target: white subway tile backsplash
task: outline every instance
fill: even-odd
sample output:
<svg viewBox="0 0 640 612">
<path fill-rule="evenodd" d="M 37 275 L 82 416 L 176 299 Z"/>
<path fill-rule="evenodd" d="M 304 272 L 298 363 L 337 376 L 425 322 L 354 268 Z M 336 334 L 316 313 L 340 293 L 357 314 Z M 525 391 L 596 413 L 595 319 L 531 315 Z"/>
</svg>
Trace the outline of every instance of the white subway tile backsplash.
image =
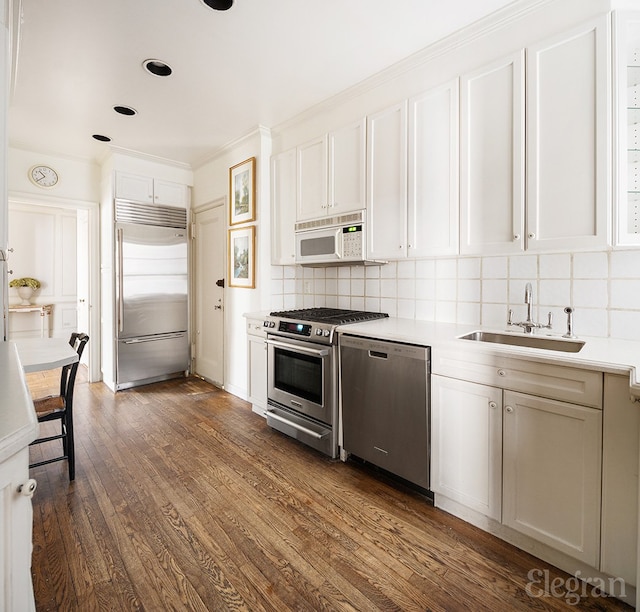
<svg viewBox="0 0 640 612">
<path fill-rule="evenodd" d="M 507 278 L 508 274 L 508 258 L 500 256 L 496 256 L 494 257 L 486 257 L 482 258 L 482 277 L 488 279 L 494 279 Z"/>
<path fill-rule="evenodd" d="M 640 278 L 640 250 L 636 250 L 632 251 L 615 251 L 610 254 L 611 264 L 610 274 L 612 278 Z"/>
<path fill-rule="evenodd" d="M 351 266 L 314 269 L 297 266 L 272 266 L 270 272 L 270 309 L 286 309 L 324 305 L 331 307 L 361 309 L 386 312 L 390 315 L 423 320 L 449 322 L 506 330 L 507 311 L 510 306 L 514 311 L 514 321 L 524 320 L 526 313 L 524 302 L 525 283 L 531 282 L 533 287 L 533 315 L 536 321 L 545 323 L 549 309 L 554 315 L 553 333 L 565 333 L 566 326 L 565 306 L 574 306 L 574 327 L 578 335 L 619 338 L 640 336 L 640 249 L 620 251 L 473 257 L 450 257 L 443 259 L 404 260 L 380 266 Z"/>
<path fill-rule="evenodd" d="M 397 317 L 404 318 L 415 319 L 415 300 L 411 299 L 397 299 Z"/>
<path fill-rule="evenodd" d="M 575 308 L 573 315 L 573 333 L 578 336 L 585 335 L 601 337 L 607 337 L 608 333 L 608 310 L 602 309 Z M 566 322 L 566 316 L 564 312 L 554 325 L 554 330 L 559 332 L 566 333 L 567 329 Z"/>
<path fill-rule="evenodd" d="M 397 300 L 394 298 L 388 298 L 382 297 L 380 300 L 380 311 L 385 312 L 391 317 L 397 316 Z"/>
<path fill-rule="evenodd" d="M 444 259 L 436 261 L 435 270 L 435 274 L 437 279 L 453 279 L 457 277 L 457 263 L 455 259 Z"/>
<path fill-rule="evenodd" d="M 555 278 L 569 279 L 571 274 L 571 255 L 567 253 L 568 254 L 541 254 L 539 257 L 539 274 L 541 279 L 557 279 Z"/>
<path fill-rule="evenodd" d="M 414 279 L 398 279 L 397 284 L 397 295 L 399 299 L 409 299 L 414 300 L 416 293 L 416 284 Z"/>
<path fill-rule="evenodd" d="M 370 297 L 379 298 L 381 294 L 380 291 L 380 280 L 377 278 L 370 279 L 366 279 L 365 284 L 365 296 Z"/>
<path fill-rule="evenodd" d="M 640 341 L 640 310 L 630 311 L 626 310 L 610 310 L 610 336 L 612 337 Z"/>
<path fill-rule="evenodd" d="M 497 279 L 482 280 L 482 301 L 485 303 L 498 303 L 507 304 L 507 289 L 508 285 L 507 280 Z"/>
<path fill-rule="evenodd" d="M 415 260 L 397 261 L 397 279 L 410 279 L 415 278 Z"/>
<path fill-rule="evenodd" d="M 416 319 L 426 321 L 435 321 L 435 300 L 416 300 Z"/>
<path fill-rule="evenodd" d="M 481 299 L 481 281 L 478 279 L 458 279 L 458 285 L 457 298 L 459 302 L 475 302 L 480 303 Z"/>
<path fill-rule="evenodd" d="M 509 279 L 523 279 L 534 282 L 538 278 L 538 259 L 536 255 L 518 255 L 509 258 Z"/>
<path fill-rule="evenodd" d="M 508 316 L 508 314 L 506 306 L 501 304 L 489 304 L 483 303 L 481 310 L 481 326 L 497 329 L 505 329 Z"/>
<path fill-rule="evenodd" d="M 480 325 L 481 311 L 481 307 L 479 303 L 469 303 L 459 302 L 457 306 L 457 323 L 462 324 L 474 325 L 475 326 Z"/>
<path fill-rule="evenodd" d="M 458 279 L 479 279 L 481 276 L 481 258 L 461 258 L 458 262 Z"/>
<path fill-rule="evenodd" d="M 570 282 L 566 280 L 549 280 L 545 279 L 539 281 L 539 295 L 533 294 L 534 303 L 544 304 L 552 306 L 568 306 L 571 302 Z"/>
<path fill-rule="evenodd" d="M 416 261 L 416 278 L 425 279 L 425 278 L 432 279 L 435 277 L 435 267 L 436 261 L 432 259 L 428 260 L 420 260 Z"/>
<path fill-rule="evenodd" d="M 582 307 L 589 308 L 606 308 L 608 305 L 608 281 L 604 279 L 600 280 L 589 280 L 579 279 L 573 281 L 573 299 L 570 304 L 576 308 Z"/>
<path fill-rule="evenodd" d="M 456 302 L 452 302 L 442 301 L 438 300 L 435 305 L 435 320 L 442 322 L 451 323 L 456 323 Z"/>
<path fill-rule="evenodd" d="M 608 278 L 608 258 L 607 253 L 578 253 L 573 255 L 573 279 L 591 279 L 593 278 L 604 279 Z"/>
<path fill-rule="evenodd" d="M 616 308 L 640 310 L 640 279 L 616 279 L 611 281 L 611 290 L 610 307 Z"/>
<path fill-rule="evenodd" d="M 351 309 L 356 310 L 364 310 L 365 308 L 365 298 L 363 297 L 356 297 L 352 296 L 351 301 Z"/>
<path fill-rule="evenodd" d="M 380 296 L 384 298 L 397 298 L 397 283 L 396 279 L 380 279 Z"/>
<path fill-rule="evenodd" d="M 397 267 L 396 262 L 390 262 L 380 266 L 380 278 L 391 279 L 397 279 Z"/>
<path fill-rule="evenodd" d="M 443 279 L 437 278 L 435 284 L 435 297 L 438 302 L 444 301 L 447 302 L 455 302 L 457 298 L 457 281 L 454 279 L 449 279 L 445 278 Z"/>
<path fill-rule="evenodd" d="M 422 279 L 420 278 L 416 280 L 416 299 L 421 300 L 435 300 L 435 279 L 431 278 L 427 279 Z"/>
<path fill-rule="evenodd" d="M 365 293 L 364 289 L 365 287 L 365 282 L 363 278 L 353 278 L 352 276 L 351 283 L 351 296 L 360 296 L 364 297 Z"/>
</svg>

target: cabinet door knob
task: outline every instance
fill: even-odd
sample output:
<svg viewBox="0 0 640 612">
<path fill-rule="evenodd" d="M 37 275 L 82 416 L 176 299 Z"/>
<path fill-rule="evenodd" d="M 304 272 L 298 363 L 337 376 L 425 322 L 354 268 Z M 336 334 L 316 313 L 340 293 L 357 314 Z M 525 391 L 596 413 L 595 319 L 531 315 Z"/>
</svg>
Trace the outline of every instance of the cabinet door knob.
<svg viewBox="0 0 640 612">
<path fill-rule="evenodd" d="M 535 233 L 532 232 L 528 234 L 528 236 L 530 239 L 534 239 L 535 237 Z"/>
<path fill-rule="evenodd" d="M 491 401 L 489 402 L 489 406 L 491 409 L 495 409 L 497 407 L 497 403 L 495 401 Z"/>
<path fill-rule="evenodd" d="M 515 234 L 514 235 L 514 241 L 520 240 L 521 235 L 517 233 Z"/>
<path fill-rule="evenodd" d="M 499 376 L 504 377 L 506 376 L 506 371 L 502 369 L 499 369 L 497 372 Z"/>
<path fill-rule="evenodd" d="M 509 413 L 513 413 L 514 410 L 513 407 L 509 406 L 506 406 L 505 410 Z"/>
<path fill-rule="evenodd" d="M 37 482 L 33 479 L 29 479 L 18 487 L 18 492 L 22 495 L 31 498 L 33 495 L 37 487 Z"/>
</svg>

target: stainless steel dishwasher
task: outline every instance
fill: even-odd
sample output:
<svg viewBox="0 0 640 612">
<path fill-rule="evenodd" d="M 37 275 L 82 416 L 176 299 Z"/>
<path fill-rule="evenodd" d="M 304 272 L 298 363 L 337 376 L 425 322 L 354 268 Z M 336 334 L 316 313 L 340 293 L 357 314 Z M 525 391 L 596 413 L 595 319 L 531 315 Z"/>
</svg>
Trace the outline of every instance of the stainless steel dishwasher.
<svg viewBox="0 0 640 612">
<path fill-rule="evenodd" d="M 426 489 L 429 488 L 429 408 L 430 348 L 426 347 L 352 336 L 342 335 L 339 340 L 340 350 L 343 438 L 343 450 Z"/>
</svg>

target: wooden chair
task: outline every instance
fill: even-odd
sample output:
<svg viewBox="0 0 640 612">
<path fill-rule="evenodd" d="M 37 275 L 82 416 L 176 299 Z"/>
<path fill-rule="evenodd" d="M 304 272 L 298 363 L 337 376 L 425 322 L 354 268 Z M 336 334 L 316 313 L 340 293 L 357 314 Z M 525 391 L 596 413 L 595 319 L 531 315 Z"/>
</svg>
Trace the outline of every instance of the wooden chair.
<svg viewBox="0 0 640 612">
<path fill-rule="evenodd" d="M 69 480 L 73 481 L 75 477 L 75 458 L 73 420 L 73 399 L 75 382 L 77 371 L 83 350 L 89 339 L 87 333 L 71 333 L 69 344 L 78 352 L 78 362 L 62 367 L 59 395 L 48 396 L 43 398 L 34 399 L 34 405 L 39 423 L 60 419 L 61 429 L 61 434 L 39 438 L 33 441 L 31 445 L 39 444 L 56 440 L 62 440 L 62 455 L 53 458 L 30 464 L 30 468 L 35 467 L 62 460 L 68 460 Z"/>
</svg>

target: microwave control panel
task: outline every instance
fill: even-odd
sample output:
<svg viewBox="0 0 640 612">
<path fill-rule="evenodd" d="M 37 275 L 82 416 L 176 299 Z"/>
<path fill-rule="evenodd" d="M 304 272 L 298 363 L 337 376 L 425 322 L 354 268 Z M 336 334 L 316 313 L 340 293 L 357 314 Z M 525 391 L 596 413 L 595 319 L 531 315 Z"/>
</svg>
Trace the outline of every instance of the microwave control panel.
<svg viewBox="0 0 640 612">
<path fill-rule="evenodd" d="M 363 240 L 362 225 L 344 227 L 342 231 L 343 235 L 343 259 L 360 259 L 363 257 L 362 248 Z"/>
</svg>

